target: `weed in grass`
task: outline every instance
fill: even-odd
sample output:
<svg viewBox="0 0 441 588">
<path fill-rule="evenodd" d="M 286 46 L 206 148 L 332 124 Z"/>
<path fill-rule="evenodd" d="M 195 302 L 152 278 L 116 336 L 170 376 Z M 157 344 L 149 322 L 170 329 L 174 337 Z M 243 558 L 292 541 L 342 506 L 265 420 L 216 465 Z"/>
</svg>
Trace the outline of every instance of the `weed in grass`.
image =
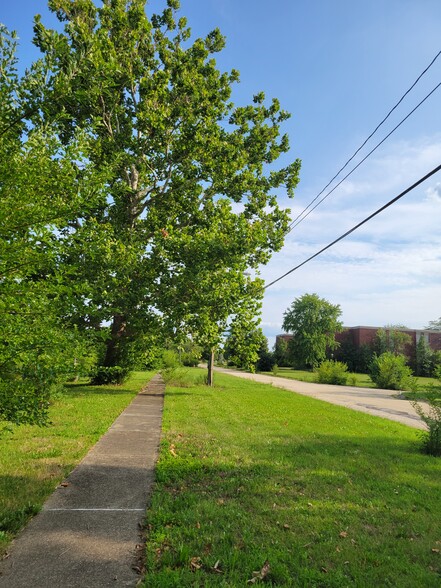
<svg viewBox="0 0 441 588">
<path fill-rule="evenodd" d="M 166 385 L 170 387 L 187 388 L 196 386 L 206 384 L 206 375 L 198 370 L 197 372 L 189 368 L 175 367 L 169 367 L 161 370 L 161 374 Z"/>
<path fill-rule="evenodd" d="M 429 409 L 425 410 L 422 405 L 417 402 L 413 401 L 412 405 L 427 427 L 427 431 L 421 432 L 423 452 L 436 457 L 441 457 L 441 399 L 428 400 Z"/>
</svg>

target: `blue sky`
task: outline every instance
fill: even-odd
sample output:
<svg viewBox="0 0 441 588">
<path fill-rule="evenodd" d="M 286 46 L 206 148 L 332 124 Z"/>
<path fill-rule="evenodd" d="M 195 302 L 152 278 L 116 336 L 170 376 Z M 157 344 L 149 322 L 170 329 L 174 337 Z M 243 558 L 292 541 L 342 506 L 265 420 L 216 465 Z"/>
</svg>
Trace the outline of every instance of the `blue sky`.
<svg viewBox="0 0 441 588">
<path fill-rule="evenodd" d="M 216 58 L 222 70 L 239 69 L 242 81 L 234 89 L 234 101 L 239 104 L 249 103 L 256 92 L 263 90 L 268 98 L 277 97 L 293 117 L 284 126 L 290 137 L 291 151 L 282 163 L 298 158 L 302 159 L 301 179 L 294 201 L 289 201 L 280 193 L 281 204 L 291 207 L 294 217 L 311 201 L 359 146 L 440 50 L 441 6 L 439 0 L 363 0 L 181 0 L 181 14 L 187 16 L 195 36 L 201 36 L 218 26 L 227 38 L 227 48 Z M 339 244 L 267 290 L 263 310 L 263 328 L 271 343 L 281 330 L 283 313 L 297 296 L 313 292 L 342 307 L 342 321 L 348 326 L 361 325 L 379 326 L 400 323 L 412 328 L 421 328 L 441 315 L 441 177 L 439 173 Z M 441 163 L 441 88 L 311 215 L 287 236 L 285 246 L 262 271 L 262 277 L 269 282 L 323 247 L 436 166 Z M 17 0 L 0 6 L 0 21 L 18 32 L 21 41 L 20 60 L 27 64 L 38 55 L 31 46 L 33 14 L 40 11 L 46 24 L 55 22 L 43 0 Z M 380 140 L 441 81 L 441 55 L 434 65 L 362 152 L 360 158 Z M 159 11 L 165 3 L 155 0 L 149 3 L 150 9 Z"/>
</svg>

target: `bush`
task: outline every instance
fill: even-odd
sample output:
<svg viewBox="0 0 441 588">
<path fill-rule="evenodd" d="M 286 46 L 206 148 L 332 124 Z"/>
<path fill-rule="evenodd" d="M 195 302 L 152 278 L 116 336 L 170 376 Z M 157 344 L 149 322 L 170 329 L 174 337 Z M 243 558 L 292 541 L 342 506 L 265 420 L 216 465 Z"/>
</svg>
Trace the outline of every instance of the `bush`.
<svg viewBox="0 0 441 588">
<path fill-rule="evenodd" d="M 164 350 L 162 354 L 161 363 L 162 368 L 167 369 L 174 369 L 182 365 L 179 359 L 178 355 L 175 351 L 171 350 Z"/>
<path fill-rule="evenodd" d="M 424 453 L 439 457 L 441 456 L 441 399 L 435 400 L 428 400 L 429 406 L 429 411 L 424 411 L 422 406 L 416 402 L 411 402 L 417 413 L 426 425 L 428 430 L 421 433 L 422 437 L 422 448 Z"/>
<path fill-rule="evenodd" d="M 397 355 L 388 351 L 379 356 L 375 356 L 371 364 L 370 375 L 371 378 L 378 388 L 397 390 L 416 390 L 416 380 L 413 376 L 411 368 L 407 365 L 405 356 L 401 355 Z"/>
<path fill-rule="evenodd" d="M 201 358 L 200 354 L 193 352 L 185 352 L 181 354 L 181 361 L 184 366 L 189 367 L 197 367 L 199 363 Z"/>
<path fill-rule="evenodd" d="M 341 385 L 345 385 L 347 381 L 348 375 L 348 368 L 347 364 L 337 361 L 330 360 L 326 360 L 318 367 L 316 371 L 317 377 L 317 382 L 321 383 Z"/>
<path fill-rule="evenodd" d="M 125 367 L 117 366 L 106 367 L 104 366 L 97 366 L 93 371 L 91 375 L 91 383 L 94 385 L 102 385 L 115 384 L 119 385 L 123 383 L 129 377 L 130 373 L 130 369 Z"/>
<path fill-rule="evenodd" d="M 160 348 L 154 345 L 152 345 L 145 350 L 140 366 L 141 370 L 150 370 L 152 371 L 157 370 L 161 367 L 162 363 L 162 357 L 163 349 Z"/>
</svg>

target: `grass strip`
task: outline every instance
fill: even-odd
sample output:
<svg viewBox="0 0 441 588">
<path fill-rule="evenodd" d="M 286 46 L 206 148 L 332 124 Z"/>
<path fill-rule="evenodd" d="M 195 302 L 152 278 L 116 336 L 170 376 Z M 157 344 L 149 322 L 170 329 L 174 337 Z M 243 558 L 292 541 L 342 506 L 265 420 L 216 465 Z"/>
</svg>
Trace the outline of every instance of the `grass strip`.
<svg viewBox="0 0 441 588">
<path fill-rule="evenodd" d="M 290 368 L 279 367 L 276 372 L 261 372 L 268 375 L 285 378 L 314 383 L 317 382 L 317 375 L 315 372 L 308 370 L 298 370 Z M 368 374 L 350 372 L 352 373 L 348 373 L 348 385 L 360 387 L 375 388 L 375 385 Z"/>
<path fill-rule="evenodd" d="M 185 388 L 169 386 L 166 392 L 162 442 L 155 489 L 147 516 L 146 588 L 265 585 L 313 588 L 369 587 L 438 588 L 441 584 L 441 460 L 419 453 L 418 432 L 401 424 L 350 410 L 269 386 L 216 373 L 216 385 L 212 390 L 200 385 Z"/>
<path fill-rule="evenodd" d="M 435 378 L 423 377 L 416 377 L 417 387 L 417 391 L 405 391 L 401 396 L 410 400 L 425 400 L 441 398 L 441 381 Z M 262 372 L 263 374 L 278 377 L 293 379 L 301 381 L 313 383 L 317 382 L 316 374 L 312 371 L 302 370 L 298 370 L 282 367 L 284 368 L 278 368 L 277 373 L 269 372 Z M 376 388 L 376 386 L 368 374 L 360 373 L 349 373 L 347 385 L 366 388 Z"/>
<path fill-rule="evenodd" d="M 90 449 L 107 430 L 112 423 L 153 375 L 146 372 L 136 372 L 123 386 L 93 386 L 77 384 L 67 385 L 64 391 L 54 400 L 50 410 L 51 423 L 48 427 L 26 426 L 17 427 L 12 433 L 4 433 L 0 440 L 0 554 L 4 551 L 13 537 L 40 508 L 46 499 L 60 482 L 68 475 Z"/>
</svg>

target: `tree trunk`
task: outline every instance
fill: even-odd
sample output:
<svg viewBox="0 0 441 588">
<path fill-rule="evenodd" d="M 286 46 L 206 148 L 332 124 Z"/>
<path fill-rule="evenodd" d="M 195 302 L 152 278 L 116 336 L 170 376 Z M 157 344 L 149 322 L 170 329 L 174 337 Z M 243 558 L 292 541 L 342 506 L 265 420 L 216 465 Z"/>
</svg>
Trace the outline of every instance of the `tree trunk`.
<svg viewBox="0 0 441 588">
<path fill-rule="evenodd" d="M 119 364 L 120 356 L 121 340 L 125 334 L 127 324 L 125 319 L 121 314 L 116 314 L 113 318 L 110 337 L 106 344 L 106 352 L 103 364 L 104 367 L 113 367 Z"/>
<path fill-rule="evenodd" d="M 213 386 L 214 365 L 214 349 L 212 349 L 209 356 L 208 363 L 207 386 Z"/>
</svg>

